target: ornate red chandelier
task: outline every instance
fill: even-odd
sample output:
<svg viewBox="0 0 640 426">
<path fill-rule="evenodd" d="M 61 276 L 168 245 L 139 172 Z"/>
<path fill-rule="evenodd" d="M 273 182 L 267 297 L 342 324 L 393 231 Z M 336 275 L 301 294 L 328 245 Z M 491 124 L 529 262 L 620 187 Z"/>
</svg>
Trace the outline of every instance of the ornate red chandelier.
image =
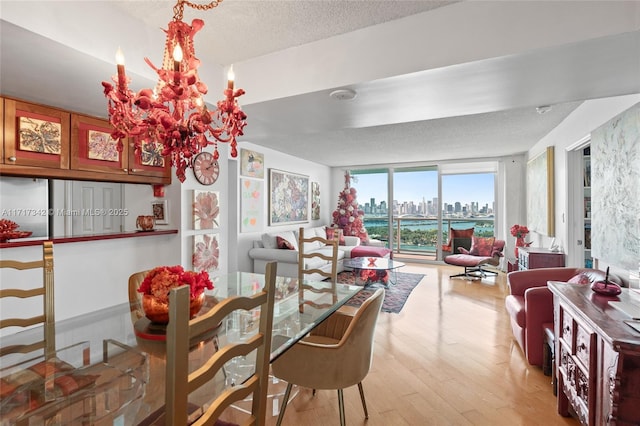
<svg viewBox="0 0 640 426">
<path fill-rule="evenodd" d="M 243 135 L 246 117 L 236 99 L 245 93 L 243 89 L 234 89 L 233 74 L 230 70 L 224 99 L 218 101 L 216 111 L 208 111 L 203 98 L 208 90 L 206 85 L 200 81 L 197 70 L 201 62 L 196 58 L 193 41 L 194 35 L 205 25 L 201 19 L 194 19 L 190 26 L 182 21 L 184 5 L 200 10 L 208 10 L 217 6 L 223 0 L 215 0 L 205 5 L 199 5 L 183 0 L 178 0 L 174 8 L 174 18 L 168 25 L 162 68 L 156 68 L 147 57 L 144 61 L 158 73 L 158 82 L 155 89 L 142 89 L 136 94 L 128 88 L 129 79 L 125 73 L 123 56 L 119 49 L 116 57 L 118 74 L 112 77 L 115 86 L 108 82 L 102 82 L 105 96 L 108 100 L 109 121 L 113 127 L 112 137 L 118 141 L 118 149 L 123 150 L 123 138 L 132 137 L 136 156 L 158 153 L 164 157 L 169 158 L 179 180 L 184 183 L 186 167 L 191 167 L 192 157 L 209 145 L 214 145 L 214 158 L 219 159 L 217 142 L 230 143 L 232 158 L 237 156 L 237 137 Z"/>
</svg>

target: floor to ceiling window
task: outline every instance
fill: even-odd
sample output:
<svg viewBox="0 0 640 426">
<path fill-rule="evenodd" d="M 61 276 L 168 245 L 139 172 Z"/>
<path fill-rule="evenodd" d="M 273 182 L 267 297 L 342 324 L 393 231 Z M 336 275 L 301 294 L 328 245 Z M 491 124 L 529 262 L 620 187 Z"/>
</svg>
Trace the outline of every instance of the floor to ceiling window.
<svg viewBox="0 0 640 426">
<path fill-rule="evenodd" d="M 364 225 L 370 237 L 380 240 L 397 254 L 423 256 L 428 259 L 440 260 L 442 255 L 439 247 L 447 241 L 450 227 L 461 229 L 474 226 L 474 234 L 480 236 L 494 236 L 496 178 L 497 166 L 493 163 L 466 164 L 361 170 L 351 170 L 352 185 L 357 191 L 357 199 L 360 207 L 364 212 Z"/>
</svg>

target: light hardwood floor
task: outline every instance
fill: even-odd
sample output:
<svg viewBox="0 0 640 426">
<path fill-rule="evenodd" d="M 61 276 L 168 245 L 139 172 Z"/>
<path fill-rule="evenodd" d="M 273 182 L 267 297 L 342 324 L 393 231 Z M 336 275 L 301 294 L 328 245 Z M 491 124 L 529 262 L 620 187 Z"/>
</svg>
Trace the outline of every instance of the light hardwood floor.
<svg viewBox="0 0 640 426">
<path fill-rule="evenodd" d="M 369 411 L 368 422 L 364 418 L 357 387 L 344 390 L 347 425 L 387 426 L 416 425 L 578 425 L 576 419 L 560 417 L 556 412 L 556 400 L 551 390 L 550 377 L 544 376 L 540 368 L 528 365 L 513 339 L 504 305 L 506 289 L 506 275 L 502 272 L 498 277 L 472 281 L 459 278 L 450 279 L 449 275 L 461 272 L 460 268 L 444 265 L 407 264 L 401 271 L 424 274 L 424 278 L 414 290 L 400 314 L 381 313 L 376 330 L 373 366 L 363 384 Z M 333 391 L 318 391 L 314 397 L 309 389 L 303 389 L 290 403 L 285 416 L 284 425 L 339 425 L 337 393 Z M 277 418 L 268 416 L 267 425 L 274 425 Z"/>
</svg>

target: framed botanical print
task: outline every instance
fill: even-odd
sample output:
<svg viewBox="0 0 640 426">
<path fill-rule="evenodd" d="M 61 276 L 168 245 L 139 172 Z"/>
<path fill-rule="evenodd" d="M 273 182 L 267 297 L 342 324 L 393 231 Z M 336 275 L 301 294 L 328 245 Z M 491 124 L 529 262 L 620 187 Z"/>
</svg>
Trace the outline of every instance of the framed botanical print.
<svg viewBox="0 0 640 426">
<path fill-rule="evenodd" d="M 307 176 L 274 169 L 269 169 L 269 191 L 270 195 L 269 206 L 269 219 L 270 225 L 280 225 L 300 223 L 304 223 L 309 221 L 309 177 Z"/>
<path fill-rule="evenodd" d="M 219 227 L 219 215 L 220 211 L 219 200 L 219 191 L 212 191 L 194 190 L 193 195 L 193 202 L 192 206 L 193 216 L 193 223 L 194 229 L 215 229 Z"/>
<path fill-rule="evenodd" d="M 202 234 L 193 236 L 193 247 L 192 262 L 193 270 L 197 272 L 204 271 L 211 272 L 219 269 L 219 259 L 220 253 L 218 240 L 216 234 Z"/>
</svg>

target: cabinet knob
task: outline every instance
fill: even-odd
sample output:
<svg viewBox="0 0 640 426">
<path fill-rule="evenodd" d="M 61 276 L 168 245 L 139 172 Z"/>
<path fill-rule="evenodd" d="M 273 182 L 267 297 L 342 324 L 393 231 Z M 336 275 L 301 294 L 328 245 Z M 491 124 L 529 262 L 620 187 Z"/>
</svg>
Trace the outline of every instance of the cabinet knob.
<svg viewBox="0 0 640 426">
<path fill-rule="evenodd" d="M 128 172 L 128 169 L 126 168 L 123 169 L 124 172 Z"/>
<path fill-rule="evenodd" d="M 14 156 L 10 156 L 9 158 L 8 156 L 8 160 L 11 162 L 14 162 L 18 159 Z"/>
<path fill-rule="evenodd" d="M 139 171 L 138 169 L 130 169 L 130 172 L 135 173 Z"/>
</svg>

